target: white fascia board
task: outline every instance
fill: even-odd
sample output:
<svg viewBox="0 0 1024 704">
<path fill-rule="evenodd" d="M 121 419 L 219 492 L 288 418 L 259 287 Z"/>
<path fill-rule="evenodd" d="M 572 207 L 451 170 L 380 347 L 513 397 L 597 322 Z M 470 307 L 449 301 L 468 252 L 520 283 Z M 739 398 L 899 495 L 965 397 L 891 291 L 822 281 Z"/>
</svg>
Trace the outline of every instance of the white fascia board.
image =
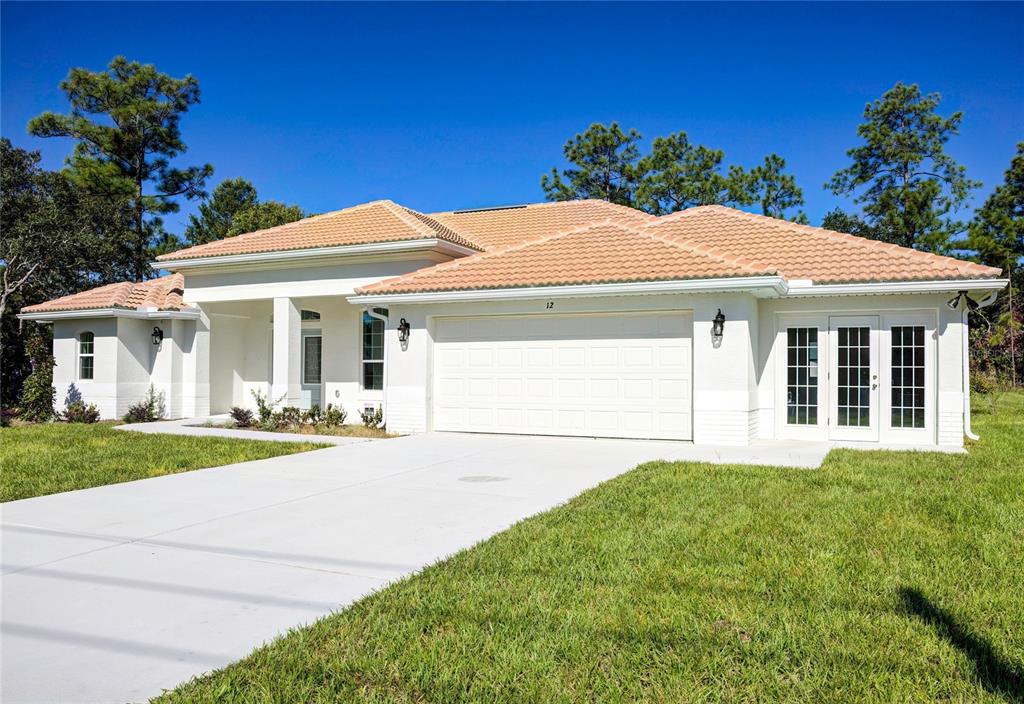
<svg viewBox="0 0 1024 704">
<path fill-rule="evenodd" d="M 785 279 L 775 276 L 755 276 L 723 278 L 620 283 L 550 286 L 413 293 L 379 294 L 359 294 L 346 298 L 348 302 L 356 305 L 442 303 L 447 302 L 512 300 L 607 296 L 641 295 L 677 293 L 748 292 L 761 297 L 777 297 L 786 291 Z"/>
<path fill-rule="evenodd" d="M 785 297 L 791 298 L 796 297 L 862 295 L 908 294 L 913 293 L 954 293 L 960 291 L 999 291 L 1006 287 L 1008 279 L 965 279 L 961 280 L 941 280 L 838 284 L 821 284 L 801 285 L 794 281 L 789 282 Z"/>
<path fill-rule="evenodd" d="M 23 313 L 16 315 L 21 320 L 30 320 L 47 323 L 57 320 L 107 317 L 141 319 L 165 319 L 197 320 L 202 315 L 198 309 L 180 310 L 149 310 L 108 308 L 100 309 L 86 309 L 63 311 L 37 312 Z"/>
<path fill-rule="evenodd" d="M 160 260 L 151 262 L 152 268 L 174 271 L 190 269 L 203 269 L 252 264 L 265 264 L 297 262 L 321 259 L 433 250 L 454 256 L 466 256 L 479 253 L 477 250 L 436 238 L 409 240 L 277 251 L 180 259 Z"/>
</svg>

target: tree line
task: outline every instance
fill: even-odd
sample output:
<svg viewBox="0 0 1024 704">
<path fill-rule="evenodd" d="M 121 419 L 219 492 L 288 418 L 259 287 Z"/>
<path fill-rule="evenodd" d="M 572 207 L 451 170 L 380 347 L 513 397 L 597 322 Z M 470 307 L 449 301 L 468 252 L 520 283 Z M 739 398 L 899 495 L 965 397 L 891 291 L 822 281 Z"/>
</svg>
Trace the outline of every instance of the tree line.
<svg viewBox="0 0 1024 704">
<path fill-rule="evenodd" d="M 34 365 L 28 351 L 45 358 L 49 339 L 37 345 L 30 336 L 49 334 L 39 326 L 21 327 L 14 314 L 24 306 L 116 281 L 143 281 L 155 275 L 149 262 L 163 252 L 298 220 L 306 215 L 298 206 L 260 199 L 254 185 L 243 178 L 226 179 L 208 194 L 207 189 L 215 170 L 211 164 L 180 167 L 173 162 L 188 150 L 180 130 L 181 118 L 200 101 L 199 83 L 194 77 L 173 78 L 151 66 L 116 56 L 104 72 L 74 68 L 60 85 L 70 107 L 66 114 L 46 112 L 29 121 L 28 133 L 39 138 L 71 138 L 75 145 L 62 170 L 43 169 L 39 152 L 17 148 L 6 138 L 0 139 L 0 407 L 8 408 L 19 399 L 24 380 L 33 367 L 47 364 L 44 358 Z M 181 236 L 168 231 L 162 217 L 179 211 L 183 201 L 200 200 L 199 215 L 192 215 Z"/>
<path fill-rule="evenodd" d="M 964 114 L 939 115 L 941 95 L 923 93 L 918 86 L 899 83 L 866 106 L 856 132 L 860 142 L 845 152 L 849 161 L 823 187 L 837 196 L 851 197 L 861 210 L 854 214 L 837 207 L 824 216 L 821 227 L 938 254 L 960 256 L 1003 269 L 1012 286 L 992 307 L 972 313 L 972 363 L 978 388 L 1017 383 L 1024 371 L 1019 346 L 1019 335 L 1024 318 L 1013 296 L 1023 282 L 1019 264 L 1024 254 L 1024 141 L 1019 143 L 1003 181 L 973 214 L 963 212 L 973 193 L 982 186 L 947 152 L 947 144 L 958 135 Z M 562 149 L 569 168 L 553 168 L 539 180 L 546 199 L 554 201 L 588 198 L 601 199 L 660 215 L 699 205 L 757 206 L 764 215 L 806 223 L 803 192 L 781 156 L 772 152 L 753 168 L 724 163 L 724 151 L 693 143 L 684 131 L 653 139 L 647 154 L 640 152 L 641 134 L 634 129 L 624 130 L 615 121 L 608 125 L 596 123 L 568 140 Z"/>
<path fill-rule="evenodd" d="M 74 68 L 60 85 L 70 107 L 66 114 L 47 112 L 29 121 L 28 133 L 41 138 L 71 138 L 75 147 L 61 170 L 42 169 L 39 153 L 14 147 L 6 137 L 0 141 L 0 408 L 20 403 L 24 382 L 32 369 L 50 365 L 48 332 L 40 326 L 21 327 L 14 314 L 24 306 L 112 282 L 146 279 L 154 275 L 149 263 L 159 254 L 293 221 L 308 215 L 300 207 L 260 198 L 254 185 L 243 177 L 225 179 L 207 193 L 215 169 L 209 164 L 177 166 L 186 149 L 180 121 L 200 99 L 199 83 L 192 75 L 174 79 L 151 66 L 116 56 L 103 72 Z M 823 186 L 838 196 L 851 196 L 861 212 L 853 213 L 837 208 L 825 215 L 821 226 L 935 253 L 954 253 L 1007 270 L 1019 287 L 1018 263 L 1024 254 L 1024 144 L 1019 144 L 1004 180 L 968 221 L 958 216 L 979 185 L 946 151 L 946 144 L 958 134 L 963 114 L 939 115 L 941 96 L 899 83 L 865 108 L 857 144 L 846 152 L 850 162 Z M 725 163 L 723 150 L 693 143 L 684 131 L 652 139 L 648 153 L 641 153 L 642 135 L 614 124 L 595 124 L 564 143 L 565 169 L 554 168 L 540 179 L 547 200 L 598 198 L 660 215 L 699 205 L 718 204 L 757 209 L 765 215 L 807 223 L 803 191 L 779 154 L 771 153 L 753 167 Z M 1022 320 L 1004 295 L 996 306 L 978 312 L 972 339 L 979 380 L 1019 377 L 1022 370 L 1015 348 Z M 183 201 L 200 202 L 180 236 L 167 230 L 163 217 L 179 211 Z M 49 389 L 45 373 L 30 393 Z"/>
</svg>

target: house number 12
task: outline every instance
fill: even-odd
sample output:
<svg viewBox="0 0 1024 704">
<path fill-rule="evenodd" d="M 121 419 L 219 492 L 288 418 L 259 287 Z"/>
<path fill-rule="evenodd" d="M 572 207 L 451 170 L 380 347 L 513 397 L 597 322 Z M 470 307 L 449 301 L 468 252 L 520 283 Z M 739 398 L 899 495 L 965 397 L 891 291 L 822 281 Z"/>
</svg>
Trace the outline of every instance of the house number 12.
<svg viewBox="0 0 1024 704">
<path fill-rule="evenodd" d="M 548 301 L 546 304 L 546 309 L 553 309 L 555 305 L 553 301 Z"/>
</svg>

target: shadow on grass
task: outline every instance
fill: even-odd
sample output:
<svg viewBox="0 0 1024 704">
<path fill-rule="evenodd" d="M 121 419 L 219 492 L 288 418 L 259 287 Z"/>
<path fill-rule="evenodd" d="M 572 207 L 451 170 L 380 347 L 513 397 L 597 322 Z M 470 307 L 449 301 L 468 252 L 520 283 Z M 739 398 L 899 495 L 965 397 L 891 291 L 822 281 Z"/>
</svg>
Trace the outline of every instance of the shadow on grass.
<svg viewBox="0 0 1024 704">
<path fill-rule="evenodd" d="M 907 612 L 931 626 L 937 633 L 970 658 L 974 666 L 977 677 L 984 688 L 994 694 L 1001 695 L 1012 702 L 1024 702 L 1024 676 L 1021 665 L 1005 661 L 986 639 L 973 633 L 945 610 L 933 603 L 917 589 L 905 587 L 899 590 L 899 595 Z"/>
</svg>

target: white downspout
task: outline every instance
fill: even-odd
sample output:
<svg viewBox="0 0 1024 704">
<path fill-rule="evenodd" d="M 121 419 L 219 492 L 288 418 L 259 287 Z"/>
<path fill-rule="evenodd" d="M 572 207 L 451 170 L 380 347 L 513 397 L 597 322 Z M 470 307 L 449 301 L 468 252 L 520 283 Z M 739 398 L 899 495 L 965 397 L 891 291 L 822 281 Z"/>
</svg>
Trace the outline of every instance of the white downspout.
<svg viewBox="0 0 1024 704">
<path fill-rule="evenodd" d="M 962 356 L 963 360 L 962 371 L 962 388 L 963 402 L 964 434 L 974 442 L 981 438 L 971 430 L 971 420 L 970 379 L 969 356 L 969 311 L 966 304 L 962 311 Z M 983 300 L 977 302 L 979 308 L 984 308 L 995 302 L 998 293 L 993 292 Z"/>
<path fill-rule="evenodd" d="M 377 313 L 371 306 L 365 309 L 367 314 L 371 317 L 384 322 L 384 341 L 383 350 L 384 356 L 383 363 L 382 386 L 382 397 L 381 406 L 384 425 L 387 425 L 387 398 L 388 359 L 388 346 L 387 339 L 389 317 Z"/>
</svg>

